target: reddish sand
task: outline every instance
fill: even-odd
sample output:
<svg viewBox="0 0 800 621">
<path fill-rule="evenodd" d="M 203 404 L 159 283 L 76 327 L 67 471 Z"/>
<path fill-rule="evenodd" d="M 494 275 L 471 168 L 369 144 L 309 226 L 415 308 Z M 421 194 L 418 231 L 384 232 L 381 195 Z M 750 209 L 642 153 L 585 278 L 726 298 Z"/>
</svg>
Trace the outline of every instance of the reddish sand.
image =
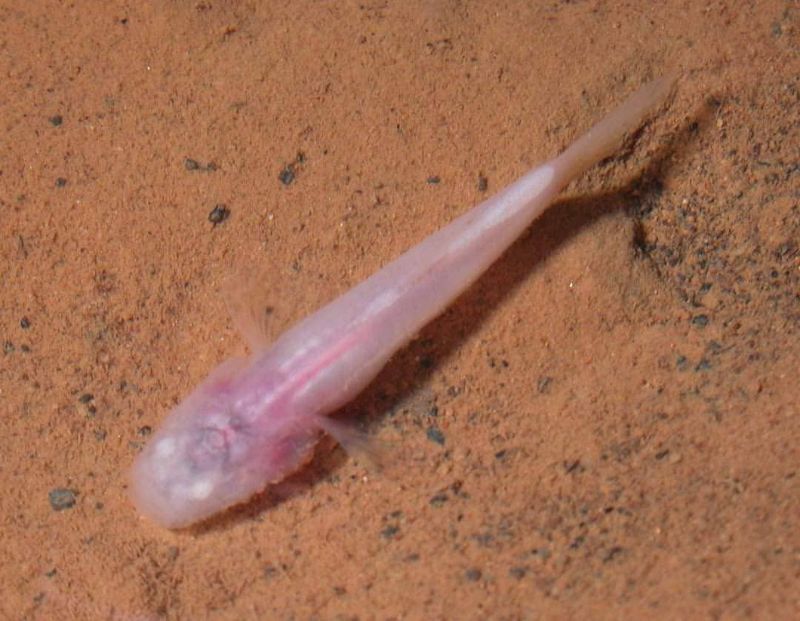
<svg viewBox="0 0 800 621">
<path fill-rule="evenodd" d="M 793 2 L 486 2 L 365 0 L 361 2 L 45 2 L 9 0 L 0 5 L 0 221 L 2 261 L 0 392 L 2 399 L 0 619 L 275 619 L 798 618 L 800 612 L 800 26 Z M 219 361 L 244 349 L 226 314 L 219 285 L 230 272 L 249 267 L 269 277 L 272 336 L 537 163 L 554 154 L 643 82 L 671 68 L 682 76 L 670 104 L 614 157 L 576 183 L 482 279 L 390 363 L 366 393 L 344 411 L 390 447 L 386 470 L 375 472 L 325 439 L 309 468 L 253 501 L 188 532 L 169 532 L 137 516 L 126 494 L 126 473 L 134 456 L 171 407 Z"/>
</svg>

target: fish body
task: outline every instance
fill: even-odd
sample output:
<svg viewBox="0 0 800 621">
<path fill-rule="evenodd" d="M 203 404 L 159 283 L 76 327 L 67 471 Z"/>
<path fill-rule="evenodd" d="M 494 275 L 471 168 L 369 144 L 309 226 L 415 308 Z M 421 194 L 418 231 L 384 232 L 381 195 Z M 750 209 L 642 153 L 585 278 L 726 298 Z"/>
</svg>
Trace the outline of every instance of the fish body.
<svg viewBox="0 0 800 621">
<path fill-rule="evenodd" d="M 232 359 L 220 365 L 171 413 L 134 462 L 131 480 L 132 495 L 139 512 L 172 529 L 187 526 L 243 501 L 298 469 L 309 459 L 322 431 L 337 434 L 337 427 L 326 417 L 351 400 L 371 382 L 390 357 L 477 279 L 535 219 L 570 181 L 613 152 L 625 134 L 638 128 L 648 114 L 661 103 L 673 85 L 671 78 L 661 78 L 644 86 L 557 157 L 537 167 L 496 194 L 437 231 L 361 283 L 288 330 L 269 347 L 257 348 L 248 359 Z"/>
</svg>

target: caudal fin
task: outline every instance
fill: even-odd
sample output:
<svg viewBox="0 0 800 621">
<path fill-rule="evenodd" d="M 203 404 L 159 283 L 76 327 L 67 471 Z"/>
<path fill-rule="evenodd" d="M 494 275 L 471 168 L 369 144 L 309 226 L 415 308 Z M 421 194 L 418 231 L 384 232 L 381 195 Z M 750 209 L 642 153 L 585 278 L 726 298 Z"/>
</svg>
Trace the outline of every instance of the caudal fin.
<svg viewBox="0 0 800 621">
<path fill-rule="evenodd" d="M 649 82 L 637 90 L 615 109 L 574 142 L 554 160 L 553 164 L 565 182 L 577 177 L 596 164 L 613 153 L 619 146 L 625 135 L 639 128 L 646 118 L 664 101 L 671 91 L 677 76 L 673 73 Z"/>
</svg>

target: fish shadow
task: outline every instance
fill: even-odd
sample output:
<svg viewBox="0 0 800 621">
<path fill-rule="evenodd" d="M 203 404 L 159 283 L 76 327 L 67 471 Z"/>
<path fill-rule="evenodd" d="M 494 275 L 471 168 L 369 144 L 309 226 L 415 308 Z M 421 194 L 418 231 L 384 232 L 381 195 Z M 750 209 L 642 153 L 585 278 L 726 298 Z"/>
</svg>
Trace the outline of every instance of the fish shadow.
<svg viewBox="0 0 800 621">
<path fill-rule="evenodd" d="M 489 319 L 498 307 L 571 240 L 603 218 L 622 212 L 632 219 L 631 251 L 638 257 L 649 259 L 649 250 L 641 221 L 658 208 L 664 190 L 662 181 L 685 151 L 691 148 L 699 133 L 712 125 L 710 105 L 704 104 L 680 127 L 661 143 L 647 163 L 623 184 L 609 191 L 556 200 L 523 233 L 487 271 L 451 304 L 445 312 L 423 328 L 415 339 L 396 354 L 362 394 L 336 414 L 354 416 L 371 426 L 385 419 L 387 413 L 405 400 L 443 366 L 457 349 Z M 634 145 L 643 133 L 645 125 L 632 135 L 616 155 L 601 162 L 595 169 L 595 175 L 602 178 L 608 168 L 634 157 Z"/>
</svg>

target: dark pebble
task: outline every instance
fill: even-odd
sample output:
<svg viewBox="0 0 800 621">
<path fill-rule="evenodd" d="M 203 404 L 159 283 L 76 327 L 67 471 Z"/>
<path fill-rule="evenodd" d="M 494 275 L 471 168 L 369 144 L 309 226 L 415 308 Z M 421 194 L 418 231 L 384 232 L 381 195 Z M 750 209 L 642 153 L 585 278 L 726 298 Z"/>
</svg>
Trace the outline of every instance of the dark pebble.
<svg viewBox="0 0 800 621">
<path fill-rule="evenodd" d="M 695 369 L 695 371 L 702 371 L 707 370 L 711 368 L 711 363 L 708 359 L 702 358 L 698 363 Z"/>
<path fill-rule="evenodd" d="M 551 554 L 550 550 L 547 548 L 538 548 L 532 550 L 531 554 L 545 561 L 550 558 Z"/>
<path fill-rule="evenodd" d="M 63 122 L 63 117 L 60 115 L 54 115 L 48 119 L 51 125 L 55 127 L 56 127 L 60 126 Z"/>
<path fill-rule="evenodd" d="M 509 570 L 509 575 L 514 578 L 518 579 L 522 579 L 526 575 L 527 571 L 527 567 L 514 567 Z"/>
<path fill-rule="evenodd" d="M 268 564 L 264 566 L 262 573 L 263 577 L 267 579 L 271 579 L 275 577 L 279 572 L 278 568 L 271 564 Z"/>
<path fill-rule="evenodd" d="M 94 395 L 90 393 L 83 393 L 78 399 L 80 403 L 86 404 L 90 402 L 94 399 Z"/>
<path fill-rule="evenodd" d="M 688 359 L 683 355 L 679 355 L 676 360 L 676 368 L 680 371 L 685 371 L 688 367 Z"/>
<path fill-rule="evenodd" d="M 624 552 L 624 548 L 620 546 L 614 546 L 604 555 L 603 560 L 605 562 L 609 562 Z"/>
<path fill-rule="evenodd" d="M 295 178 L 295 174 L 293 169 L 289 165 L 280 172 L 278 178 L 284 185 L 288 186 L 293 182 Z"/>
<path fill-rule="evenodd" d="M 55 186 L 59 188 L 65 187 L 67 183 L 67 179 L 62 177 L 58 177 L 55 182 Z"/>
<path fill-rule="evenodd" d="M 144 425 L 137 430 L 138 435 L 145 437 L 149 436 L 152 432 L 152 427 L 148 425 Z"/>
<path fill-rule="evenodd" d="M 443 505 L 448 499 L 447 494 L 443 493 L 437 493 L 430 499 L 429 504 L 435 507 L 439 507 Z"/>
<path fill-rule="evenodd" d="M 398 526 L 392 525 L 388 526 L 381 531 L 381 535 L 383 538 L 390 539 L 396 536 L 399 532 L 400 528 Z"/>
<path fill-rule="evenodd" d="M 487 191 L 488 187 L 488 179 L 484 175 L 480 175 L 478 179 L 478 185 L 477 183 L 478 191 L 483 192 Z"/>
<path fill-rule="evenodd" d="M 48 496 L 51 507 L 54 511 L 60 511 L 71 508 L 76 504 L 76 492 L 70 489 L 64 488 L 56 488 L 49 492 Z"/>
<path fill-rule="evenodd" d="M 29 319 L 26 317 L 22 317 L 20 321 L 20 326 L 22 329 L 26 329 L 30 328 L 31 324 Z"/>
<path fill-rule="evenodd" d="M 10 354 L 14 352 L 15 351 L 15 347 L 12 341 L 4 341 L 3 346 L 3 350 L 4 354 Z"/>
<path fill-rule="evenodd" d="M 699 327 L 704 327 L 708 325 L 709 321 L 708 316 L 704 314 L 700 314 L 692 318 L 691 323 Z"/>
<path fill-rule="evenodd" d="M 227 220 L 231 213 L 229 209 L 223 204 L 217 204 L 208 215 L 208 220 L 215 226 Z"/>
<path fill-rule="evenodd" d="M 195 160 L 187 157 L 184 161 L 184 166 L 186 170 L 191 171 L 199 170 L 201 167 L 200 163 Z"/>
<path fill-rule="evenodd" d="M 441 430 L 437 428 L 433 427 L 429 427 L 426 432 L 426 435 L 428 439 L 440 445 L 444 445 L 445 441 L 445 437 Z"/>
<path fill-rule="evenodd" d="M 429 176 L 426 180 L 428 184 L 435 185 L 439 184 L 441 180 L 439 176 L 433 175 L 434 176 Z"/>
<path fill-rule="evenodd" d="M 553 380 L 553 378 L 549 376 L 543 376 L 539 378 L 537 384 L 537 388 L 538 392 L 543 394 L 549 391 L 550 386 Z"/>
<path fill-rule="evenodd" d="M 470 568 L 465 572 L 465 576 L 467 580 L 474 582 L 479 581 L 482 576 L 482 571 L 476 568 Z"/>
</svg>

